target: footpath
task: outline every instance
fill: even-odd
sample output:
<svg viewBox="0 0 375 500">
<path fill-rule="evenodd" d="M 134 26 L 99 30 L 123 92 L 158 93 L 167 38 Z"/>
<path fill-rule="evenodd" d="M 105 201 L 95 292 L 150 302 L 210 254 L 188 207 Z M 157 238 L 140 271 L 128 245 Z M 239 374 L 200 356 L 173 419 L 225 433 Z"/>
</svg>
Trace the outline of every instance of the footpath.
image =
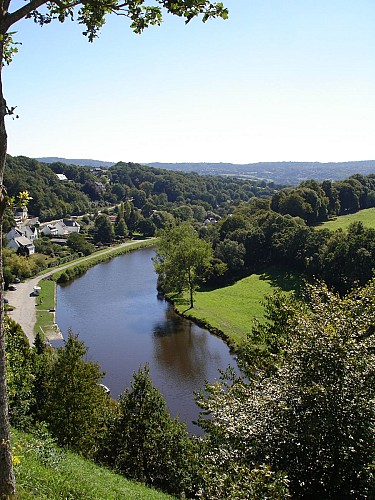
<svg viewBox="0 0 375 500">
<path fill-rule="evenodd" d="M 50 276 L 56 272 L 76 265 L 82 262 L 94 259 L 99 255 L 94 253 L 87 257 L 82 258 L 58 267 L 53 268 L 47 272 L 20 283 L 16 285 L 16 290 L 12 291 L 7 291 L 5 295 L 13 309 L 7 313 L 13 320 L 20 324 L 31 346 L 35 340 L 34 329 L 36 321 L 36 297 L 33 293 L 34 286 L 37 286 L 40 281 Z M 138 240 L 134 241 L 130 241 L 102 251 L 100 255 L 109 254 L 123 247 L 135 245 L 146 240 Z M 50 340 L 55 339 L 55 335 L 52 337 L 48 335 L 46 339 Z"/>
</svg>

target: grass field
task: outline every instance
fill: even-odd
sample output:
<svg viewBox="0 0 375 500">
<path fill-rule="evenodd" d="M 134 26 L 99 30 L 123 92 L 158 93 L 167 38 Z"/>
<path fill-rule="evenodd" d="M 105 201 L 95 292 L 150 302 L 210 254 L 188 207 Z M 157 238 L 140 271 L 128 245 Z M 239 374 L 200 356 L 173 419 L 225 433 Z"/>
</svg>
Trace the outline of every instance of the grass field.
<svg viewBox="0 0 375 500">
<path fill-rule="evenodd" d="M 12 431 L 12 450 L 15 467 L 18 500 L 33 499 L 42 500 L 68 499 L 97 500 L 138 500 L 142 499 L 157 500 L 166 500 L 175 498 L 127 480 L 123 477 L 103 468 L 97 466 L 90 462 L 76 455 L 59 450 L 53 446 L 30 435 L 16 431 Z"/>
<path fill-rule="evenodd" d="M 53 312 L 55 308 L 55 302 L 56 284 L 54 281 L 45 279 L 38 283 L 41 288 L 40 296 L 36 298 L 36 322 L 34 328 L 34 333 L 42 332 L 44 336 L 49 335 L 56 331 L 55 318 L 55 313 Z"/>
<path fill-rule="evenodd" d="M 352 222 L 362 222 L 365 227 L 375 229 L 375 208 L 368 208 L 370 209 L 365 209 L 352 214 L 345 215 L 337 217 L 332 220 L 323 223 L 316 228 L 318 229 L 328 229 L 333 230 L 341 229 L 346 230 Z"/>
<path fill-rule="evenodd" d="M 195 294 L 195 301 L 194 308 L 189 311 L 187 297 L 174 303 L 177 309 L 187 317 L 194 318 L 224 333 L 231 348 L 241 345 L 251 331 L 254 320 L 262 321 L 264 317 L 264 309 L 262 303 L 265 296 L 271 294 L 275 287 L 279 287 L 286 292 L 300 288 L 301 280 L 287 271 L 279 268 L 272 268 L 261 274 L 254 274 L 238 281 L 232 285 L 208 291 L 200 291 Z"/>
</svg>

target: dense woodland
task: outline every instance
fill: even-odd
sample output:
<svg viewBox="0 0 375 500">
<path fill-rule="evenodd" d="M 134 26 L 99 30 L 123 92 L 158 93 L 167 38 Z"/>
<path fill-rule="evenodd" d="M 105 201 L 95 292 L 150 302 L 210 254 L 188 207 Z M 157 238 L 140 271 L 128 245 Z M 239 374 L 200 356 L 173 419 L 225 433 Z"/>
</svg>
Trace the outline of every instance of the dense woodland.
<svg viewBox="0 0 375 500">
<path fill-rule="evenodd" d="M 11 252 L 5 252 L 6 283 L 18 273 L 23 278 L 53 263 L 62 262 L 73 254 L 88 254 L 95 250 L 94 245 L 111 244 L 137 232 L 146 236 L 154 236 L 158 231 L 182 222 L 192 224 L 201 238 L 211 245 L 215 259 L 210 266 L 206 266 L 205 281 L 217 285 L 272 265 L 283 265 L 309 278 L 318 277 L 341 293 L 347 292 L 354 286 L 369 281 L 375 266 L 375 243 L 374 230 L 365 228 L 361 223 L 352 224 L 348 232 L 341 231 L 317 230 L 317 225 L 331 217 L 350 213 L 375 206 L 375 175 L 364 176 L 356 174 L 343 181 L 304 181 L 299 186 L 276 189 L 273 185 L 220 176 L 207 176 L 162 170 L 135 164 L 120 163 L 107 170 L 94 171 L 83 167 L 58 163 L 47 165 L 25 157 L 8 158 L 9 167 L 6 171 L 5 182 L 9 196 L 16 196 L 19 191 L 29 191 L 32 198 L 29 204 L 29 212 L 41 221 L 81 214 L 82 235 L 71 235 L 67 247 L 51 244 L 48 237 L 36 241 L 36 252 L 52 257 L 48 262 L 37 256 L 21 265 L 22 259 L 14 257 L 12 267 L 10 261 Z M 12 226 L 11 216 L 5 223 L 5 232 Z M 67 177 L 66 181 L 59 181 L 56 173 L 62 173 Z M 107 216 L 112 212 L 116 217 L 115 225 Z"/>
<path fill-rule="evenodd" d="M 207 386 L 195 397 L 203 413 L 199 423 L 206 433 L 202 439 L 187 434 L 185 425 L 169 416 L 163 398 L 152 385 L 147 366 L 140 369 L 117 403 L 102 391 L 100 366 L 86 360 L 86 348 L 72 332 L 62 348 L 52 350 L 39 335 L 31 349 L 18 325 L 7 320 L 8 377 L 11 421 L 14 426 L 27 430 L 46 426 L 52 440 L 128 477 L 177 495 L 206 499 L 320 498 L 338 499 L 374 498 L 375 359 L 374 332 L 375 310 L 375 231 L 355 222 L 348 231 L 321 229 L 318 224 L 333 216 L 375 206 L 375 175 L 354 175 L 344 181 L 306 181 L 295 187 L 279 187 L 231 178 L 172 172 L 123 162 L 103 171 L 93 171 L 72 165 L 57 164 L 45 165 L 29 158 L 10 158 L 5 181 L 10 196 L 27 189 L 31 194 L 30 213 L 44 219 L 83 214 L 82 233 L 69 239 L 69 248 L 51 246 L 48 238 L 39 239 L 39 257 L 28 258 L 9 252 L 5 254 L 5 276 L 35 274 L 37 267 L 22 274 L 21 268 L 47 256 L 82 255 L 135 233 L 161 236 L 155 265 L 163 291 L 179 293 L 189 289 L 192 307 L 195 288 L 219 286 L 275 264 L 305 276 L 309 283 L 300 293 L 287 297 L 277 291 L 266 302 L 266 323 L 253 325 L 248 341 L 238 350 L 239 377 L 229 371 L 218 384 Z M 55 173 L 64 173 L 69 181 L 59 181 Z"/>
<path fill-rule="evenodd" d="M 319 162 L 260 162 L 247 164 L 219 163 L 160 163 L 162 162 L 149 163 L 146 165 L 161 169 L 174 170 L 186 172 L 195 172 L 201 174 L 233 176 L 246 178 L 258 181 L 274 182 L 280 184 L 297 185 L 307 179 L 314 179 L 320 181 L 327 179 L 336 180 L 341 180 L 347 178 L 355 172 L 364 175 L 368 175 L 374 172 L 375 166 L 375 161 L 368 160 L 366 161 L 332 162 L 323 163 Z M 94 168 L 99 167 L 109 168 L 115 163 L 102 161 L 86 159 L 69 159 L 54 157 L 45 157 L 36 159 L 45 163 L 61 162 L 67 164 L 71 164 Z"/>
<path fill-rule="evenodd" d="M 264 183 L 217 176 L 201 176 L 197 174 L 167 171 L 130 163 L 119 163 L 107 170 L 95 171 L 77 166 L 59 163 L 45 164 L 29 158 L 8 156 L 4 182 L 9 195 L 17 195 L 19 191 L 28 190 L 32 197 L 29 207 L 30 214 L 40 217 L 41 221 L 86 213 L 98 207 L 108 206 L 132 199 L 134 206 L 146 212 L 156 208 L 172 211 L 178 205 L 202 206 L 207 210 L 221 209 L 228 211 L 225 207 L 235 205 L 242 201 L 249 201 L 250 197 L 271 194 L 275 190 Z M 56 173 L 66 174 L 68 182 L 58 180 Z"/>
</svg>

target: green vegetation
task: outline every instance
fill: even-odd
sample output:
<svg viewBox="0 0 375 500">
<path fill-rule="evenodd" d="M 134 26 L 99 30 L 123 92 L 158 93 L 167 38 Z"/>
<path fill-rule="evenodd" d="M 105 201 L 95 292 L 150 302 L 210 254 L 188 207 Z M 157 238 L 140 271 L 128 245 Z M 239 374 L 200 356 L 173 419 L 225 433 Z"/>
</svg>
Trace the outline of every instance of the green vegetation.
<svg viewBox="0 0 375 500">
<path fill-rule="evenodd" d="M 172 214 L 177 208 L 176 217 L 180 215 L 186 216 L 186 209 L 178 209 L 187 206 L 191 217 L 204 220 L 208 216 L 226 214 L 242 201 L 248 201 L 255 196 L 271 196 L 275 189 L 264 182 L 234 178 L 178 172 L 154 168 L 132 163 L 119 163 L 106 170 L 95 172 L 88 168 L 60 163 L 45 164 L 29 158 L 8 156 L 4 179 L 4 183 L 10 196 L 15 196 L 26 187 L 32 197 L 27 210 L 42 221 L 62 218 L 74 215 L 88 214 L 97 215 L 113 205 L 124 203 L 124 225 L 117 229 L 119 236 L 128 229 L 133 232 L 136 226 L 144 221 L 160 223 L 160 217 L 154 213 L 161 211 Z M 70 182 L 59 181 L 55 173 L 64 173 Z M 10 220 L 5 231 L 9 231 Z M 199 214 L 195 213 L 199 206 Z"/>
<path fill-rule="evenodd" d="M 205 268 L 209 266 L 212 259 L 212 248 L 210 244 L 200 239 L 197 233 L 189 223 L 185 222 L 160 232 L 159 236 L 156 256 L 154 260 L 154 265 L 158 275 L 158 284 L 164 291 L 181 293 L 187 289 L 189 296 L 189 302 L 191 309 L 194 304 L 193 296 L 198 283 L 201 278 Z"/>
<path fill-rule="evenodd" d="M 275 286 L 286 292 L 300 288 L 301 280 L 284 269 L 276 268 L 271 268 L 262 274 L 253 274 L 230 285 L 211 290 L 201 290 L 196 292 L 194 307 L 187 310 L 188 299 L 178 299 L 174 302 L 176 309 L 186 317 L 196 320 L 224 338 L 231 347 L 237 348 L 243 344 L 250 334 L 255 320 L 262 322 L 264 318 L 264 297 L 272 293 Z"/>
<path fill-rule="evenodd" d="M 36 298 L 36 322 L 34 328 L 34 332 L 41 332 L 44 337 L 49 336 L 54 333 L 56 333 L 55 316 L 54 312 L 55 308 L 56 282 L 46 279 L 38 283 L 41 288 L 39 297 Z"/>
<path fill-rule="evenodd" d="M 36 440 L 43 434 L 43 445 L 29 445 L 26 452 L 13 447 L 18 476 L 30 495 L 57 495 L 47 488 L 72 488 L 65 478 L 65 457 L 53 447 L 53 441 L 122 473 L 179 496 L 183 493 L 190 498 L 239 500 L 243 498 L 284 500 L 290 495 L 294 498 L 373 498 L 375 483 L 371 468 L 374 461 L 375 406 L 374 401 L 375 367 L 374 323 L 375 319 L 375 278 L 364 287 L 340 298 L 324 285 L 308 286 L 302 302 L 296 295 L 277 292 L 266 301 L 263 322 L 255 323 L 238 355 L 242 373 L 238 376 L 228 372 L 220 381 L 206 386 L 196 399 L 203 412 L 198 422 L 207 433 L 201 438 L 187 436 L 184 425 L 169 416 L 163 399 L 150 380 L 147 368 L 134 374 L 134 381 L 116 403 L 97 385 L 101 378 L 99 365 L 86 360 L 86 347 L 71 332 L 65 345 L 56 351 L 47 347 L 38 336 L 34 348 L 30 348 L 19 327 L 9 319 L 6 325 L 11 423 L 19 429 L 32 429 Z M 293 286 L 293 276 L 275 272 L 262 277 L 273 283 L 283 283 L 285 290 Z M 106 472 L 90 467 L 86 475 L 78 469 L 82 482 L 73 475 L 77 489 L 84 482 L 94 483 L 89 474 L 97 474 L 100 479 Z M 32 456 L 35 450 L 43 464 L 23 466 L 24 454 Z M 102 498 L 107 498 L 100 484 L 96 487 Z M 73 489 L 72 498 L 79 498 L 79 493 Z M 49 484 L 45 474 L 53 474 Z M 91 498 L 90 491 L 81 498 Z"/>
<path fill-rule="evenodd" d="M 334 231 L 338 229 L 347 230 L 353 222 L 358 222 L 362 223 L 364 227 L 369 228 L 375 229 L 375 208 L 367 208 L 369 209 L 364 209 L 352 214 L 344 215 L 336 217 L 331 220 L 324 222 L 317 227 L 317 229 L 328 229 Z"/>
<path fill-rule="evenodd" d="M 188 436 L 184 425 L 169 416 L 164 400 L 152 384 L 147 367 L 134 374 L 134 381 L 117 403 L 100 386 L 102 374 L 99 365 L 86 360 L 86 348 L 71 331 L 67 342 L 56 351 L 48 347 L 39 334 L 32 350 L 15 323 L 6 322 L 8 379 L 11 423 L 19 429 L 38 431 L 47 428 L 51 439 L 70 451 L 75 451 L 126 476 L 157 487 L 172 494 L 211 499 L 271 498 L 277 500 L 288 498 L 373 498 L 375 493 L 372 465 L 374 461 L 374 310 L 375 226 L 366 226 L 375 205 L 375 176 L 353 176 L 345 181 L 305 181 L 299 186 L 275 191 L 238 180 L 161 171 L 132 164 L 117 164 L 98 179 L 94 174 L 80 187 L 79 167 L 59 165 L 45 167 L 68 175 L 70 187 L 85 192 L 93 213 L 85 215 L 82 235 L 70 238 L 69 247 L 56 247 L 48 240 L 39 241 L 39 249 L 49 256 L 38 261 L 13 254 L 6 256 L 6 279 L 34 274 L 36 269 L 93 251 L 93 242 L 123 241 L 128 234 L 161 232 L 155 265 L 159 275 L 159 287 L 173 299 L 178 310 L 222 336 L 237 350 L 240 375 L 227 373 L 220 382 L 207 386 L 197 398 L 203 414 L 199 424 L 207 432 L 203 438 Z M 89 267 L 141 246 L 156 244 L 154 239 L 71 261 L 67 268 L 54 269 L 51 281 L 43 281 L 38 313 L 38 331 L 51 324 L 55 280 L 63 283 L 85 272 Z M 365 219 L 352 222 L 346 230 L 316 229 L 316 224 L 336 215 L 354 213 Z M 295 293 L 304 278 L 311 282 L 317 277 L 328 284 L 309 285 L 299 295 Z M 48 193 L 42 203 L 51 203 Z M 34 172 L 41 167 L 31 162 Z M 23 170 L 29 161 L 21 160 Z"/>
<path fill-rule="evenodd" d="M 134 374 L 130 389 L 126 389 L 119 399 L 118 411 L 108 426 L 108 430 L 104 440 L 103 450 L 100 454 L 102 461 L 129 478 L 144 482 L 164 491 L 172 493 L 180 493 L 192 490 L 190 469 L 192 465 L 190 460 L 192 445 L 186 431 L 186 424 L 179 422 L 177 418 L 172 419 L 166 407 L 166 402 L 157 388 L 153 387 L 147 366 Z"/>
<path fill-rule="evenodd" d="M 129 499 L 139 500 L 143 499 L 154 500 L 172 499 L 173 497 L 128 480 L 122 476 L 92 463 L 84 458 L 56 447 L 47 435 L 37 436 L 14 430 L 12 432 L 12 447 L 17 485 L 17 499 L 22 500 L 30 499 L 45 500 L 69 498 L 89 500 L 106 500 Z"/>
<path fill-rule="evenodd" d="M 269 480 L 274 475 L 278 487 L 288 485 L 291 498 L 313 498 L 336 499 L 374 498 L 375 491 L 374 464 L 375 411 L 374 400 L 375 375 L 374 334 L 375 306 L 375 278 L 364 288 L 355 290 L 344 299 L 329 291 L 325 285 L 308 286 L 305 303 L 276 295 L 268 305 L 267 316 L 273 320 L 255 330 L 254 334 L 268 341 L 268 348 L 254 356 L 253 346 L 249 345 L 250 357 L 243 363 L 244 377 L 235 378 L 229 377 L 212 385 L 207 385 L 198 398 L 199 405 L 211 418 L 201 418 L 200 423 L 207 432 L 208 451 L 202 465 L 207 482 L 205 490 L 209 492 L 208 498 L 267 498 L 243 493 L 253 490 L 253 471 L 269 467 Z M 271 498 L 288 498 L 285 493 Z"/>
</svg>

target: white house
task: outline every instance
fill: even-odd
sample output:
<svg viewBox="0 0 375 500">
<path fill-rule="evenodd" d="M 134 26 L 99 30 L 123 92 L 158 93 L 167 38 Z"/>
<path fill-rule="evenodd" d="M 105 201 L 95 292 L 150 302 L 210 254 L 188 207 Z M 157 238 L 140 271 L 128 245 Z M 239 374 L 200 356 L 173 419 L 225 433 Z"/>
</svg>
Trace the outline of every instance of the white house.
<svg viewBox="0 0 375 500">
<path fill-rule="evenodd" d="M 55 226 L 57 230 L 57 235 L 60 236 L 67 236 L 69 233 L 68 229 L 63 220 L 62 220 L 55 222 Z"/>
<path fill-rule="evenodd" d="M 22 232 L 16 227 L 13 227 L 6 235 L 6 237 L 9 241 L 17 237 L 23 236 Z"/>
<path fill-rule="evenodd" d="M 58 234 L 58 230 L 55 225 L 56 224 L 47 224 L 42 228 L 41 233 L 44 236 L 55 236 Z"/>
<path fill-rule="evenodd" d="M 24 236 L 28 238 L 32 241 L 38 239 L 38 231 L 36 227 L 31 227 L 31 226 L 27 224 L 23 224 L 17 228 L 22 234 Z"/>
<path fill-rule="evenodd" d="M 41 232 L 44 236 L 54 236 L 52 237 L 60 236 L 65 237 L 72 233 L 80 233 L 80 225 L 76 221 L 72 220 L 60 220 L 52 224 L 48 224 L 44 226 Z"/>
<path fill-rule="evenodd" d="M 9 241 L 17 237 L 23 236 L 27 238 L 32 241 L 36 240 L 38 237 L 38 233 L 37 229 L 26 224 L 25 224 L 18 226 L 11 229 L 6 235 L 6 237 Z"/>
<path fill-rule="evenodd" d="M 26 220 L 28 216 L 28 214 L 27 207 L 15 207 L 14 212 L 14 217 L 17 223 L 18 222 L 22 222 Z"/>
<path fill-rule="evenodd" d="M 79 233 L 80 231 L 80 224 L 74 220 L 70 219 L 66 219 L 63 221 L 69 233 Z"/>
<path fill-rule="evenodd" d="M 22 254 L 25 255 L 31 255 L 35 253 L 35 247 L 32 241 L 26 237 L 24 236 L 16 236 L 10 240 L 7 246 L 8 248 L 12 248 L 17 250 L 17 252 Z"/>
<path fill-rule="evenodd" d="M 58 179 L 58 180 L 63 181 L 64 181 L 68 180 L 66 176 L 65 175 L 65 174 L 60 173 L 56 173 L 56 175 Z"/>
</svg>

